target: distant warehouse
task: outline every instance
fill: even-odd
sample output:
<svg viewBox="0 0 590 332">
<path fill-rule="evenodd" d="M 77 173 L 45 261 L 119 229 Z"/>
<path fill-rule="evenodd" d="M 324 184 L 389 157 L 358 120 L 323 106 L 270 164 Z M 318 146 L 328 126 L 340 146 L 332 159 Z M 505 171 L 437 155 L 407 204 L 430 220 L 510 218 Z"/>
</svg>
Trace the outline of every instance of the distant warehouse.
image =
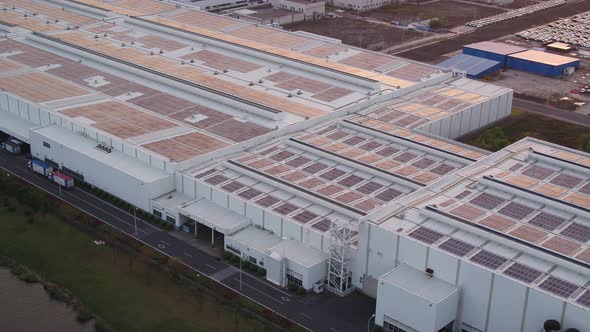
<svg viewBox="0 0 590 332">
<path fill-rule="evenodd" d="M 510 55 L 507 58 L 506 66 L 509 68 L 530 72 L 541 75 L 554 76 L 558 76 L 564 74 L 569 74 L 573 73 L 580 63 L 579 59 L 544 52 L 535 50 L 530 50 L 528 51 L 522 52 Z"/>
<path fill-rule="evenodd" d="M 502 63 L 497 61 L 464 54 L 459 54 L 438 64 L 437 66 L 458 71 L 465 72 L 468 78 L 482 78 L 498 71 L 502 69 Z"/>
<path fill-rule="evenodd" d="M 511 45 L 503 43 L 495 42 L 485 41 L 481 42 L 463 46 L 463 54 L 465 54 L 478 57 L 492 60 L 500 62 L 502 65 L 506 65 L 507 56 L 513 54 L 525 51 L 528 49 L 519 46 Z"/>
</svg>

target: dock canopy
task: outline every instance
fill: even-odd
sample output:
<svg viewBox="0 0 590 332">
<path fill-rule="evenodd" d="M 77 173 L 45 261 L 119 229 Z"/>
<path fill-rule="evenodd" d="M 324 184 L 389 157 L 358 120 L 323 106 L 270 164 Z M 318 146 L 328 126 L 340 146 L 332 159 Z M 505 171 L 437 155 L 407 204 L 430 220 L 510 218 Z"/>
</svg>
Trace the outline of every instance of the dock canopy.
<svg viewBox="0 0 590 332">
<path fill-rule="evenodd" d="M 181 213 L 185 214 L 188 217 L 225 235 L 230 235 L 242 229 L 251 224 L 251 220 L 249 218 L 221 206 L 213 202 L 206 199 L 202 199 L 191 203 L 181 208 Z"/>
</svg>

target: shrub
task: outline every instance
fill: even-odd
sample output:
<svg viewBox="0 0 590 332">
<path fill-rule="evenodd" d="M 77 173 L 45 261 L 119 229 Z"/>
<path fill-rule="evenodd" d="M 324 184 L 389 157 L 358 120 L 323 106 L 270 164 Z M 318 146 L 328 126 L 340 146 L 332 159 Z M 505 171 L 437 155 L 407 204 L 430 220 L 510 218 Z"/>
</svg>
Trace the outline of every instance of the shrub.
<svg viewBox="0 0 590 332">
<path fill-rule="evenodd" d="M 233 256 L 235 256 L 229 252 L 225 251 L 223 255 L 223 258 L 226 260 L 230 261 L 232 257 Z"/>
<path fill-rule="evenodd" d="M 77 314 L 76 318 L 79 322 L 84 323 L 88 322 L 89 321 L 94 318 L 94 316 L 90 310 L 84 305 L 81 304 L 77 306 L 76 311 L 77 309 Z"/>
<path fill-rule="evenodd" d="M 298 286 L 296 284 L 290 283 L 289 282 L 287 289 L 288 287 L 288 290 L 292 292 L 296 292 L 298 290 Z"/>
<path fill-rule="evenodd" d="M 267 273 L 266 269 L 262 268 L 263 267 L 258 267 L 257 270 L 257 274 L 263 277 L 265 277 Z"/>
<path fill-rule="evenodd" d="M 235 264 L 239 263 L 240 259 L 238 256 L 232 254 L 232 257 L 230 259 L 231 262 Z"/>
<path fill-rule="evenodd" d="M 297 294 L 302 296 L 306 294 L 306 290 L 303 287 L 299 286 L 298 285 L 296 292 Z"/>
<path fill-rule="evenodd" d="M 252 263 L 248 261 L 244 261 L 242 266 L 244 267 L 242 268 L 249 270 L 251 267 Z"/>
<path fill-rule="evenodd" d="M 381 332 L 383 331 L 383 327 L 379 326 L 380 325 L 375 325 L 373 329 L 373 332 Z"/>
<path fill-rule="evenodd" d="M 258 266 L 254 264 L 251 264 L 248 268 L 249 271 L 254 273 L 255 272 L 259 271 L 258 270 Z"/>
<path fill-rule="evenodd" d="M 114 330 L 106 323 L 106 322 L 101 319 L 99 319 L 97 318 L 94 323 L 94 325 L 95 331 L 100 332 L 109 332 Z"/>
<path fill-rule="evenodd" d="M 8 268 L 12 268 L 17 265 L 16 261 L 11 258 L 3 256 L 0 256 L 0 266 L 6 267 Z"/>
<path fill-rule="evenodd" d="M 37 283 L 40 281 L 40 277 L 36 274 L 24 266 L 20 265 L 16 265 L 11 269 L 11 273 L 21 280 L 28 283 Z"/>
<path fill-rule="evenodd" d="M 70 292 L 50 282 L 48 282 L 44 284 L 44 288 L 51 298 L 67 304 L 72 303 L 70 302 L 74 299 Z"/>
</svg>

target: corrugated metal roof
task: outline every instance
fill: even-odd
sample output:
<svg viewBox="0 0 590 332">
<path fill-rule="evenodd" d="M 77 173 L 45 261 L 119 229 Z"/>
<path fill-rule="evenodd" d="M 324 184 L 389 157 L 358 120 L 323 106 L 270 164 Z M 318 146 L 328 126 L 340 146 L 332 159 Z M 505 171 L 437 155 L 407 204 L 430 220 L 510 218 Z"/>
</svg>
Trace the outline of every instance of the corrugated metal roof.
<svg viewBox="0 0 590 332">
<path fill-rule="evenodd" d="M 482 58 L 465 54 L 460 54 L 438 64 L 439 67 L 447 68 L 466 72 L 470 76 L 479 77 L 480 74 L 492 68 L 500 65 L 500 62 Z"/>
<path fill-rule="evenodd" d="M 490 52 L 503 55 L 507 55 L 516 53 L 526 51 L 527 49 L 523 47 L 496 42 L 486 41 L 467 45 L 463 47 L 470 48 Z"/>
<path fill-rule="evenodd" d="M 535 50 L 529 50 L 529 51 L 518 53 L 509 56 L 511 57 L 535 62 L 555 66 L 565 65 L 571 63 L 573 66 L 573 63 L 579 61 L 579 60 L 575 58 L 558 55 Z"/>
</svg>

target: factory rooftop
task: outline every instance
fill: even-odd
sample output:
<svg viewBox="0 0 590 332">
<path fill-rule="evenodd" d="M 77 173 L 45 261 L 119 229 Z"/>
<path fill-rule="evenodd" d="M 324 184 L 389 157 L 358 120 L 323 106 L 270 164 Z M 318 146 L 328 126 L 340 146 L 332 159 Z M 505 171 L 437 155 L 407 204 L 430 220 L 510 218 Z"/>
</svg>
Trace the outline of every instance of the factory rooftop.
<svg viewBox="0 0 590 332">
<path fill-rule="evenodd" d="M 510 57 L 520 59 L 532 61 L 553 66 L 558 66 L 565 65 L 571 63 L 578 62 L 579 60 L 575 58 L 554 54 L 535 50 L 534 50 L 527 50 L 529 51 L 522 52 L 515 54 L 510 55 Z"/>
<path fill-rule="evenodd" d="M 520 52 L 526 51 L 527 49 L 523 47 L 508 44 L 499 42 L 484 41 L 467 45 L 463 47 L 468 48 L 484 51 L 492 52 L 497 54 L 508 55 Z"/>
<path fill-rule="evenodd" d="M 507 276 L 549 292 L 557 296 L 588 306 L 585 299 L 590 291 L 586 289 L 590 276 L 578 273 L 590 268 L 590 157 L 586 154 L 534 139 L 526 138 L 499 152 L 461 169 L 440 182 L 405 197 L 370 217 L 372 222 L 378 223 L 383 227 Z"/>
</svg>

